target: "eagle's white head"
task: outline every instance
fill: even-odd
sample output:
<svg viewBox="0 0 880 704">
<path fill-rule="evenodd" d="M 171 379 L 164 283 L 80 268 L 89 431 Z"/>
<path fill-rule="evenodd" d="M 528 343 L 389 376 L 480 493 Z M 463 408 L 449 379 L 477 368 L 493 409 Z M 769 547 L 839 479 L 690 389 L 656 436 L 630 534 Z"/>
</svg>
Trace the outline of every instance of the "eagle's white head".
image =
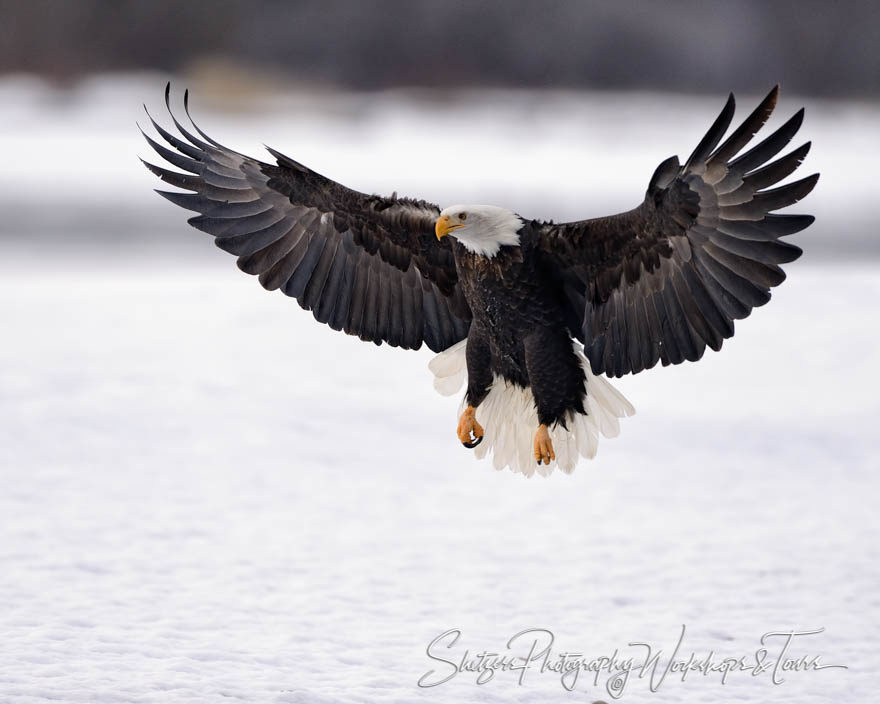
<svg viewBox="0 0 880 704">
<path fill-rule="evenodd" d="M 474 253 L 489 258 L 494 257 L 502 246 L 518 246 L 520 242 L 519 230 L 523 227 L 523 220 L 511 211 L 500 207 L 488 205 L 454 205 L 443 209 L 435 225 L 435 232 L 438 239 L 450 235 L 459 240 L 465 248 Z"/>
</svg>

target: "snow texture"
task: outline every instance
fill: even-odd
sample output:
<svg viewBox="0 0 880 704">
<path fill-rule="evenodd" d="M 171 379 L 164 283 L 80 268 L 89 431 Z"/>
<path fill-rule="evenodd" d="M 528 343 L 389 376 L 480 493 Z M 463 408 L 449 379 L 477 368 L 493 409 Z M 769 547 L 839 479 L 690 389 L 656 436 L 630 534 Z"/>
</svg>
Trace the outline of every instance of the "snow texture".
<svg viewBox="0 0 880 704">
<path fill-rule="evenodd" d="M 476 460 L 455 439 L 455 400 L 437 397 L 426 365 L 432 354 L 373 347 L 318 325 L 289 299 L 264 292 L 205 241 L 205 266 L 179 267 L 164 261 L 47 263 L 21 255 L 4 261 L 0 275 L 0 458 L 4 490 L 0 496 L 0 701 L 68 701 L 459 702 L 609 701 L 608 693 L 583 681 L 570 696 L 552 674 L 530 676 L 519 687 L 513 674 L 501 673 L 481 687 L 466 673 L 441 686 L 421 690 L 416 681 L 438 665 L 425 655 L 428 642 L 451 627 L 463 630 L 455 655 L 502 647 L 520 629 L 551 628 L 559 648 L 601 655 L 639 639 L 671 651 L 682 623 L 688 625 L 684 649 L 738 656 L 755 652 L 760 635 L 773 629 L 826 628 L 800 649 L 851 667 L 798 674 L 775 687 L 766 676 L 669 680 L 653 695 L 642 680 L 629 683 L 625 702 L 870 702 L 877 691 L 878 589 L 876 304 L 880 280 L 874 269 L 790 267 L 791 275 L 770 304 L 739 325 L 736 337 L 698 364 L 658 370 L 614 382 L 639 408 L 622 435 L 572 474 L 531 481 Z"/>
</svg>

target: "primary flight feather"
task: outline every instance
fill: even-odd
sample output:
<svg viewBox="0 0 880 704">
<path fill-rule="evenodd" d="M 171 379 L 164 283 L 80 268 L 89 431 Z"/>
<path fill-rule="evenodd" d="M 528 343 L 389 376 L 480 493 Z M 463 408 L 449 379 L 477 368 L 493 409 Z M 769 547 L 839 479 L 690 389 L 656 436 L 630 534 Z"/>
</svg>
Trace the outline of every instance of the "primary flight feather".
<svg viewBox="0 0 880 704">
<path fill-rule="evenodd" d="M 421 200 L 363 194 L 346 187 L 269 148 L 276 164 L 258 161 L 218 144 L 191 121 L 194 134 L 173 117 L 167 87 L 165 101 L 179 137 L 149 119 L 168 147 L 144 134 L 151 147 L 179 172 L 144 163 L 163 181 L 184 191 L 158 191 L 175 204 L 198 213 L 188 223 L 214 236 L 217 246 L 237 256 L 238 266 L 270 290 L 281 289 L 322 322 L 366 341 L 410 349 L 426 345 L 438 354 L 430 364 L 438 390 L 449 395 L 468 384 L 456 434 L 481 457 L 491 452 L 496 467 L 547 474 L 555 464 L 570 472 L 580 457 L 594 457 L 600 435 L 617 435 L 619 419 L 635 411 L 605 378 L 701 358 L 707 346 L 716 351 L 734 332 L 734 322 L 769 300 L 771 289 L 786 278 L 780 265 L 797 259 L 802 250 L 780 238 L 807 228 L 813 216 L 772 213 L 796 202 L 813 190 L 818 173 L 782 186 L 775 185 L 793 173 L 809 151 L 809 142 L 776 159 L 802 125 L 803 109 L 758 145 L 742 152 L 770 115 L 777 101 L 778 87 L 722 142 L 735 113 L 733 95 L 683 166 L 675 156 L 657 166 L 641 205 L 622 214 L 561 224 L 526 219 L 506 209 L 485 205 L 454 205 L 443 209 Z"/>
</svg>

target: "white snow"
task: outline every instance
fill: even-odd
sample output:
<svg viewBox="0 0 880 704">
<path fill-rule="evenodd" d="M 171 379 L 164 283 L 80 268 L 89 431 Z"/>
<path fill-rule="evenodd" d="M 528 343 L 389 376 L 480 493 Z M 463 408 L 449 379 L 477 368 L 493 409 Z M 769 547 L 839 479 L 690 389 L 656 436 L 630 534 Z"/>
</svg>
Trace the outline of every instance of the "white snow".
<svg viewBox="0 0 880 704">
<path fill-rule="evenodd" d="M 669 655 L 685 623 L 684 654 L 752 657 L 766 631 L 825 628 L 791 648 L 850 668 L 793 673 L 779 686 L 763 675 L 669 677 L 656 694 L 634 676 L 623 693 L 624 702 L 874 702 L 880 685 L 880 568 L 877 451 L 880 274 L 873 258 L 849 265 L 822 265 L 810 246 L 768 306 L 737 326 L 737 336 L 699 362 L 614 381 L 639 412 L 570 475 L 526 478 L 475 460 L 455 439 L 457 398 L 438 398 L 426 365 L 433 353 L 376 348 L 319 325 L 290 299 L 263 291 L 205 236 L 185 226 L 185 214 L 149 192 L 158 185 L 133 157 L 149 153 L 131 124 L 144 98 L 160 112 L 162 80 L 127 77 L 91 84 L 65 97 L 23 80 L 0 83 L 0 192 L 5 200 L 0 244 L 0 702 L 131 702 L 532 702 L 612 700 L 584 674 L 570 695 L 553 673 L 500 673 L 480 687 L 471 672 L 428 690 L 416 685 L 429 670 L 449 671 L 425 653 L 430 641 L 451 628 L 462 632 L 449 657 L 504 650 L 507 639 L 526 628 L 548 628 L 556 634 L 556 651 L 639 656 L 629 641 L 648 641 Z M 406 192 L 444 202 L 483 200 L 556 218 L 603 213 L 634 204 L 660 158 L 690 150 L 723 101 L 645 96 L 503 95 L 490 105 L 411 101 L 396 95 L 336 98 L 316 104 L 284 98 L 253 114 L 229 116 L 195 105 L 197 118 L 222 142 L 256 154 L 262 140 L 359 189 Z M 868 212 L 876 199 L 872 165 L 877 156 L 876 106 L 811 104 L 803 134 L 817 143 L 806 169 L 826 171 L 803 212 Z M 795 243 L 824 241 L 828 252 L 877 234 L 832 217 Z M 438 154 L 453 154 L 465 161 L 454 176 L 438 168 Z M 85 203 L 89 232 L 63 225 Z M 778 124 L 803 101 L 784 92 Z M 50 237 L 38 229 L 53 217 L 61 224 Z"/>
<path fill-rule="evenodd" d="M 527 480 L 474 460 L 455 438 L 457 400 L 436 397 L 426 365 L 431 353 L 376 348 L 319 326 L 291 300 L 262 290 L 205 241 L 205 267 L 180 268 L 163 261 L 46 264 L 23 255 L 3 263 L 0 279 L 0 442 L 3 490 L 0 494 L 0 697 L 5 701 L 214 701 L 226 698 L 272 702 L 553 701 L 567 694 L 555 676 L 534 674 L 520 686 L 509 672 L 480 687 L 468 673 L 434 689 L 418 689 L 417 680 L 437 665 L 424 653 L 429 641 L 452 627 L 463 631 L 455 656 L 502 647 L 519 630 L 541 627 L 554 631 L 559 649 L 602 655 L 640 639 L 670 651 L 687 623 L 686 652 L 750 655 L 770 629 L 827 629 L 796 650 L 851 669 L 800 673 L 775 687 L 766 676 L 669 680 L 653 695 L 642 680 L 630 682 L 623 701 L 871 702 L 877 687 L 878 586 L 876 308 L 880 279 L 872 267 L 812 268 L 797 264 L 773 301 L 740 325 L 736 338 L 698 364 L 658 370 L 615 382 L 640 409 L 617 438 L 572 474 Z M 584 677 L 573 695 L 580 701 L 609 700 Z"/>
</svg>

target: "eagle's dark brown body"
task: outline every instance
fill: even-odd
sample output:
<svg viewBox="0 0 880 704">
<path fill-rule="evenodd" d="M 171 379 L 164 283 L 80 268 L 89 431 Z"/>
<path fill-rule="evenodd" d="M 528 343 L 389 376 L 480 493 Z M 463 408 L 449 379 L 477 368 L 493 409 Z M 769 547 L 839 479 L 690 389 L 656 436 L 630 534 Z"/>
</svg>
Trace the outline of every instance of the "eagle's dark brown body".
<svg viewBox="0 0 880 704">
<path fill-rule="evenodd" d="M 504 246 L 491 259 L 470 252 L 459 242 L 454 242 L 453 249 L 461 287 L 473 316 L 467 339 L 468 404 L 475 407 L 484 400 L 496 375 L 523 388 L 531 387 L 540 421 L 548 426 L 560 421 L 564 424 L 568 412 L 584 412 L 585 377 L 579 360 L 573 350 L 571 339 L 577 333 L 569 330 L 563 317 L 564 295 L 560 284 L 542 264 L 536 246 L 538 234 L 535 224 L 524 222 L 520 232 L 520 246 Z"/>
</svg>

